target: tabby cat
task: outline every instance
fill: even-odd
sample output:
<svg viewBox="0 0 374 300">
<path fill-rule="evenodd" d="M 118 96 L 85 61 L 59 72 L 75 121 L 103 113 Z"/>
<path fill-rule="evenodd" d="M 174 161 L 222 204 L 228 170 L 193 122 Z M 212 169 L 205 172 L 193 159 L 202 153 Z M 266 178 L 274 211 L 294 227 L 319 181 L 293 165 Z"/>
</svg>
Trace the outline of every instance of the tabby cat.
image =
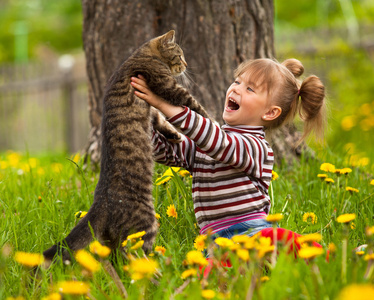
<svg viewBox="0 0 374 300">
<path fill-rule="evenodd" d="M 174 77 L 179 75 L 185 71 L 187 65 L 184 59 L 182 49 L 175 42 L 175 34 L 173 30 L 163 35 L 155 38 L 138 48 L 115 72 L 108 81 L 103 101 L 101 164 L 100 178 L 95 190 L 93 203 L 86 216 L 75 226 L 67 237 L 61 242 L 44 251 L 43 255 L 47 261 L 51 261 L 56 254 L 62 255 L 64 260 L 70 258 L 68 250 L 75 251 L 88 245 L 93 239 L 91 228 L 96 239 L 113 249 L 118 248 L 128 235 L 136 232 L 145 231 L 143 248 L 147 253 L 151 250 L 157 231 L 157 223 L 152 198 L 152 185 L 153 163 L 151 137 L 151 121 L 154 127 L 172 139 L 178 139 L 178 133 L 174 130 L 170 130 L 172 126 L 162 120 L 153 109 L 144 101 L 136 97 L 130 83 L 130 78 L 140 74 L 144 76 L 150 89 L 174 105 L 184 105 L 189 107 L 204 116 L 209 117 L 206 112 L 182 86 L 178 85 Z"/>
</svg>

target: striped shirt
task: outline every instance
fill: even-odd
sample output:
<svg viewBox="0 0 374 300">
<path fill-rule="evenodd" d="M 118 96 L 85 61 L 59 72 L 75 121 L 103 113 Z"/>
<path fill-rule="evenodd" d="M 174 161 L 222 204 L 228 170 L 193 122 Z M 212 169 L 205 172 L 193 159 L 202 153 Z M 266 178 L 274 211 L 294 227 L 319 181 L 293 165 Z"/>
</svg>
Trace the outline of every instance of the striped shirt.
<svg viewBox="0 0 374 300">
<path fill-rule="evenodd" d="M 192 196 L 194 203 L 194 211 L 200 229 L 200 234 L 206 233 L 208 229 L 213 233 L 220 231 L 238 223 L 250 220 L 264 218 L 270 211 L 270 201 L 268 190 L 271 179 L 274 159 L 273 152 L 265 138 L 263 126 L 231 126 L 225 125 L 220 127 L 186 107 L 184 111 L 169 119 L 170 123 L 181 130 L 183 139 L 181 143 L 171 143 L 162 135 L 156 131 L 153 132 L 154 158 L 158 162 L 166 165 L 184 167 L 193 175 Z"/>
</svg>

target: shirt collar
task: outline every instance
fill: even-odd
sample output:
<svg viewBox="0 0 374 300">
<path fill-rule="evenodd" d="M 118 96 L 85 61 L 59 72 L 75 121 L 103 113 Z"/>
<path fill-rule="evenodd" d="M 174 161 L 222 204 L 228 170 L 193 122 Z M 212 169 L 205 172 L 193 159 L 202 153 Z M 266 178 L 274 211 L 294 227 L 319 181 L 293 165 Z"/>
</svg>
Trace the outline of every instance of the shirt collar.
<svg viewBox="0 0 374 300">
<path fill-rule="evenodd" d="M 239 133 L 246 134 L 259 135 L 265 138 L 265 135 L 264 126 L 254 126 L 246 125 L 234 126 L 226 125 L 226 124 L 222 126 L 222 129 L 226 131 L 230 131 Z"/>
</svg>

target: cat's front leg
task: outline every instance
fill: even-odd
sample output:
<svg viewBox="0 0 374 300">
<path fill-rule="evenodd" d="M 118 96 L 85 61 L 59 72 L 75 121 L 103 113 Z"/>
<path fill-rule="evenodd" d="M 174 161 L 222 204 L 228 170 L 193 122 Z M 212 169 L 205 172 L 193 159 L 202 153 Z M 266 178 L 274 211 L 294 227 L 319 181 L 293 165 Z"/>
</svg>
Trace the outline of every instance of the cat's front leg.
<svg viewBox="0 0 374 300">
<path fill-rule="evenodd" d="M 164 137 L 168 139 L 170 142 L 177 143 L 181 142 L 182 140 L 181 134 L 167 121 L 165 119 L 158 110 L 152 107 L 151 110 L 151 121 L 154 129 L 161 133 Z"/>
</svg>

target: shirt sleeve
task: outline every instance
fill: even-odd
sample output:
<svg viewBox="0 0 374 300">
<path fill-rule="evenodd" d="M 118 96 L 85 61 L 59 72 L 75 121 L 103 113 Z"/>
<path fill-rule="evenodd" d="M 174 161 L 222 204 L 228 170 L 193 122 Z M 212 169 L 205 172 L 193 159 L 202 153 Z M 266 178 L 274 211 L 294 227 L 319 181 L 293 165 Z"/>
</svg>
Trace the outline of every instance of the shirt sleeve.
<svg viewBox="0 0 374 300">
<path fill-rule="evenodd" d="M 182 134 L 182 141 L 178 143 L 173 143 L 167 140 L 162 134 L 155 130 L 153 130 L 152 139 L 154 160 L 159 163 L 169 166 L 178 167 L 182 167 L 191 172 L 192 172 L 195 147 L 195 143 L 187 137 Z"/>
<path fill-rule="evenodd" d="M 262 165 L 267 152 L 264 143 L 254 136 L 250 134 L 244 134 L 231 131 L 225 131 L 210 120 L 205 118 L 186 107 L 184 111 L 174 116 L 168 120 L 173 125 L 178 128 L 187 136 L 194 141 L 199 148 L 209 156 L 216 160 L 232 166 L 250 175 L 258 178 L 262 177 Z"/>
</svg>

